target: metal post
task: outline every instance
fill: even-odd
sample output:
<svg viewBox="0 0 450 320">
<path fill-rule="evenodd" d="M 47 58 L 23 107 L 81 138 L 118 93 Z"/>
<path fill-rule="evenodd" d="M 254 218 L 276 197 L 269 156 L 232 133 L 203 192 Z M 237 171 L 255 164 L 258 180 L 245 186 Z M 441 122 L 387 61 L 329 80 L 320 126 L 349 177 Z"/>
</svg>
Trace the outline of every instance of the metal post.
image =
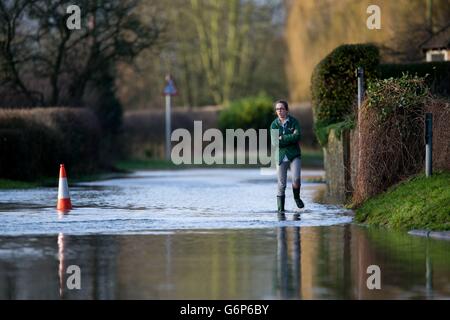
<svg viewBox="0 0 450 320">
<path fill-rule="evenodd" d="M 280 294 L 279 298 L 284 299 L 288 298 L 289 283 L 288 274 L 288 261 L 287 242 L 286 227 L 278 227 L 277 238 L 277 264 L 278 268 L 277 273 L 277 277 L 279 289 L 279 294 Z"/>
<path fill-rule="evenodd" d="M 165 109 L 165 124 L 166 134 L 165 132 L 166 140 L 165 146 L 166 156 L 166 160 L 170 160 L 171 148 L 171 102 L 171 98 L 170 94 L 166 94 L 165 97 L 166 104 Z"/>
<path fill-rule="evenodd" d="M 426 143 L 425 166 L 426 176 L 428 177 L 432 175 L 432 133 L 433 135 L 432 128 L 432 113 L 426 113 L 425 122 L 425 135 Z"/>
<path fill-rule="evenodd" d="M 358 88 L 358 108 L 361 107 L 364 96 L 364 70 L 362 67 L 358 67 L 357 70 Z"/>
<path fill-rule="evenodd" d="M 358 172 L 361 167 L 361 152 L 362 148 L 360 147 L 361 145 L 361 125 L 360 127 L 361 119 L 361 108 L 364 95 L 364 70 L 362 67 L 358 67 L 356 71 L 358 88 L 358 95 L 357 99 L 358 99 L 357 121 L 358 146 L 358 154 L 356 171 L 358 175 Z"/>
</svg>

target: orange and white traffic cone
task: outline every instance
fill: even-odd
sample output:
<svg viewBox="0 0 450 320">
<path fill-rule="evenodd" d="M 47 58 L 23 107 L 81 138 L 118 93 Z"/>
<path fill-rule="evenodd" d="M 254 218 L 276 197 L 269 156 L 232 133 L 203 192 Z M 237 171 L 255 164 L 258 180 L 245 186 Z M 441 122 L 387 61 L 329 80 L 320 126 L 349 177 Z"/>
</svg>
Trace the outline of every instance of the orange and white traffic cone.
<svg viewBox="0 0 450 320">
<path fill-rule="evenodd" d="M 59 185 L 58 190 L 58 197 L 57 210 L 62 211 L 67 211 L 73 208 L 72 207 L 72 206 L 70 198 L 68 185 L 66 173 L 65 169 L 64 164 L 61 164 L 60 167 Z"/>
</svg>

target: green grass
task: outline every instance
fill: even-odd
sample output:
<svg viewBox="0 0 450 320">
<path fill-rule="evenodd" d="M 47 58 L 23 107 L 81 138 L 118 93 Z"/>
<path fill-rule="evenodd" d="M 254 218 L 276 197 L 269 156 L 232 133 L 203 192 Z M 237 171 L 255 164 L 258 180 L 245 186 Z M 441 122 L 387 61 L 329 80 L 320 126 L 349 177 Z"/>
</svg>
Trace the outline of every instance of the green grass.
<svg viewBox="0 0 450 320">
<path fill-rule="evenodd" d="M 450 172 L 435 173 L 432 177 L 427 178 L 423 175 L 419 175 L 405 181 L 391 188 L 386 192 L 366 201 L 356 212 L 355 220 L 369 225 L 380 226 L 400 230 L 423 229 L 436 231 L 437 230 L 450 230 Z"/>
<path fill-rule="evenodd" d="M 198 168 L 260 168 L 260 165 L 251 165 L 247 164 L 241 165 L 228 165 L 224 164 L 220 165 L 219 164 L 209 165 L 205 164 L 193 165 L 176 165 L 169 161 L 158 159 L 149 159 L 145 160 L 141 159 L 129 159 L 120 161 L 115 164 L 116 168 L 120 170 L 130 171 L 137 170 L 158 170 L 175 169 Z M 315 168 L 323 168 L 323 154 L 322 150 L 302 150 L 302 167 Z"/>
<path fill-rule="evenodd" d="M 170 161 L 155 159 L 142 160 L 138 159 L 130 159 L 128 160 L 124 160 L 120 161 L 115 164 L 116 168 L 123 170 L 129 171 L 136 170 L 147 170 L 151 169 L 154 170 L 171 169 L 175 169 L 181 167 L 174 164 Z"/>
<path fill-rule="evenodd" d="M 259 168 L 259 165 L 252 165 L 246 164 L 242 165 L 212 164 L 213 165 L 201 164 L 184 164 L 176 165 L 169 161 L 158 159 L 129 159 L 117 162 L 115 165 L 119 170 L 131 171 L 136 170 L 168 170 L 194 168 Z"/>
<path fill-rule="evenodd" d="M 4 179 L 0 179 L 0 189 L 26 189 L 35 188 L 40 186 L 39 183 L 35 182 L 29 182 L 19 181 Z"/>
<path fill-rule="evenodd" d="M 0 179 L 0 189 L 28 189 L 42 187 L 58 187 L 59 178 L 57 175 L 54 177 L 41 177 L 33 181 L 23 181 L 4 179 Z M 68 176 L 68 180 L 69 184 L 84 182 L 101 180 L 119 177 L 123 175 L 123 173 L 97 173 L 99 174 L 94 174 L 74 176 Z"/>
</svg>

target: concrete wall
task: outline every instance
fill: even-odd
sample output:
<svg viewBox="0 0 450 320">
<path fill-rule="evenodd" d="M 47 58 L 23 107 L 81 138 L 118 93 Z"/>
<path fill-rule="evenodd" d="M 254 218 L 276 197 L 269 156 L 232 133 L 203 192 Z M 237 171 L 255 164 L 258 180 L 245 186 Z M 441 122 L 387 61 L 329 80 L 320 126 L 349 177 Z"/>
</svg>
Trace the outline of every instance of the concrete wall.
<svg viewBox="0 0 450 320">
<path fill-rule="evenodd" d="M 352 180 L 353 180 L 356 173 L 353 174 L 353 179 L 351 167 L 356 168 L 356 160 L 353 158 L 353 167 L 352 164 L 351 150 L 354 150 L 352 143 L 354 133 L 349 131 L 344 131 L 339 138 L 334 130 L 331 130 L 328 139 L 328 143 L 326 148 L 324 148 L 324 164 L 326 172 L 326 180 L 327 186 L 326 201 L 330 203 L 345 203 L 352 194 L 353 188 Z"/>
</svg>

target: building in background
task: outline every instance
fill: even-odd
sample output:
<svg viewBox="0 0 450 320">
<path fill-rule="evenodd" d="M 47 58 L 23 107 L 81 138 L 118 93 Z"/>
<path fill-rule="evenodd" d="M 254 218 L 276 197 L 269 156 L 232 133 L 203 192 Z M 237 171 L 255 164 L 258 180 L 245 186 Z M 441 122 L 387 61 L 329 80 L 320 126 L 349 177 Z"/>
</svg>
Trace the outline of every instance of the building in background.
<svg viewBox="0 0 450 320">
<path fill-rule="evenodd" d="M 426 56 L 426 62 L 445 61 L 450 61 L 450 24 L 449 24 L 423 42 L 420 47 Z"/>
<path fill-rule="evenodd" d="M 367 13 L 367 8 L 375 3 L 371 0 L 292 0 L 287 2 L 285 30 L 286 50 L 286 70 L 291 103 L 310 100 L 310 80 L 313 69 L 322 59 L 334 49 L 342 44 L 373 43 L 380 47 L 382 63 L 401 63 L 422 62 L 424 58 L 420 45 L 438 30 L 447 25 L 450 20 L 450 8 L 447 0 L 419 0 L 415 1 L 405 0 L 377 0 L 376 5 L 380 7 L 381 17 L 381 29 L 371 30 L 367 28 L 367 20 L 371 14 Z"/>
</svg>

